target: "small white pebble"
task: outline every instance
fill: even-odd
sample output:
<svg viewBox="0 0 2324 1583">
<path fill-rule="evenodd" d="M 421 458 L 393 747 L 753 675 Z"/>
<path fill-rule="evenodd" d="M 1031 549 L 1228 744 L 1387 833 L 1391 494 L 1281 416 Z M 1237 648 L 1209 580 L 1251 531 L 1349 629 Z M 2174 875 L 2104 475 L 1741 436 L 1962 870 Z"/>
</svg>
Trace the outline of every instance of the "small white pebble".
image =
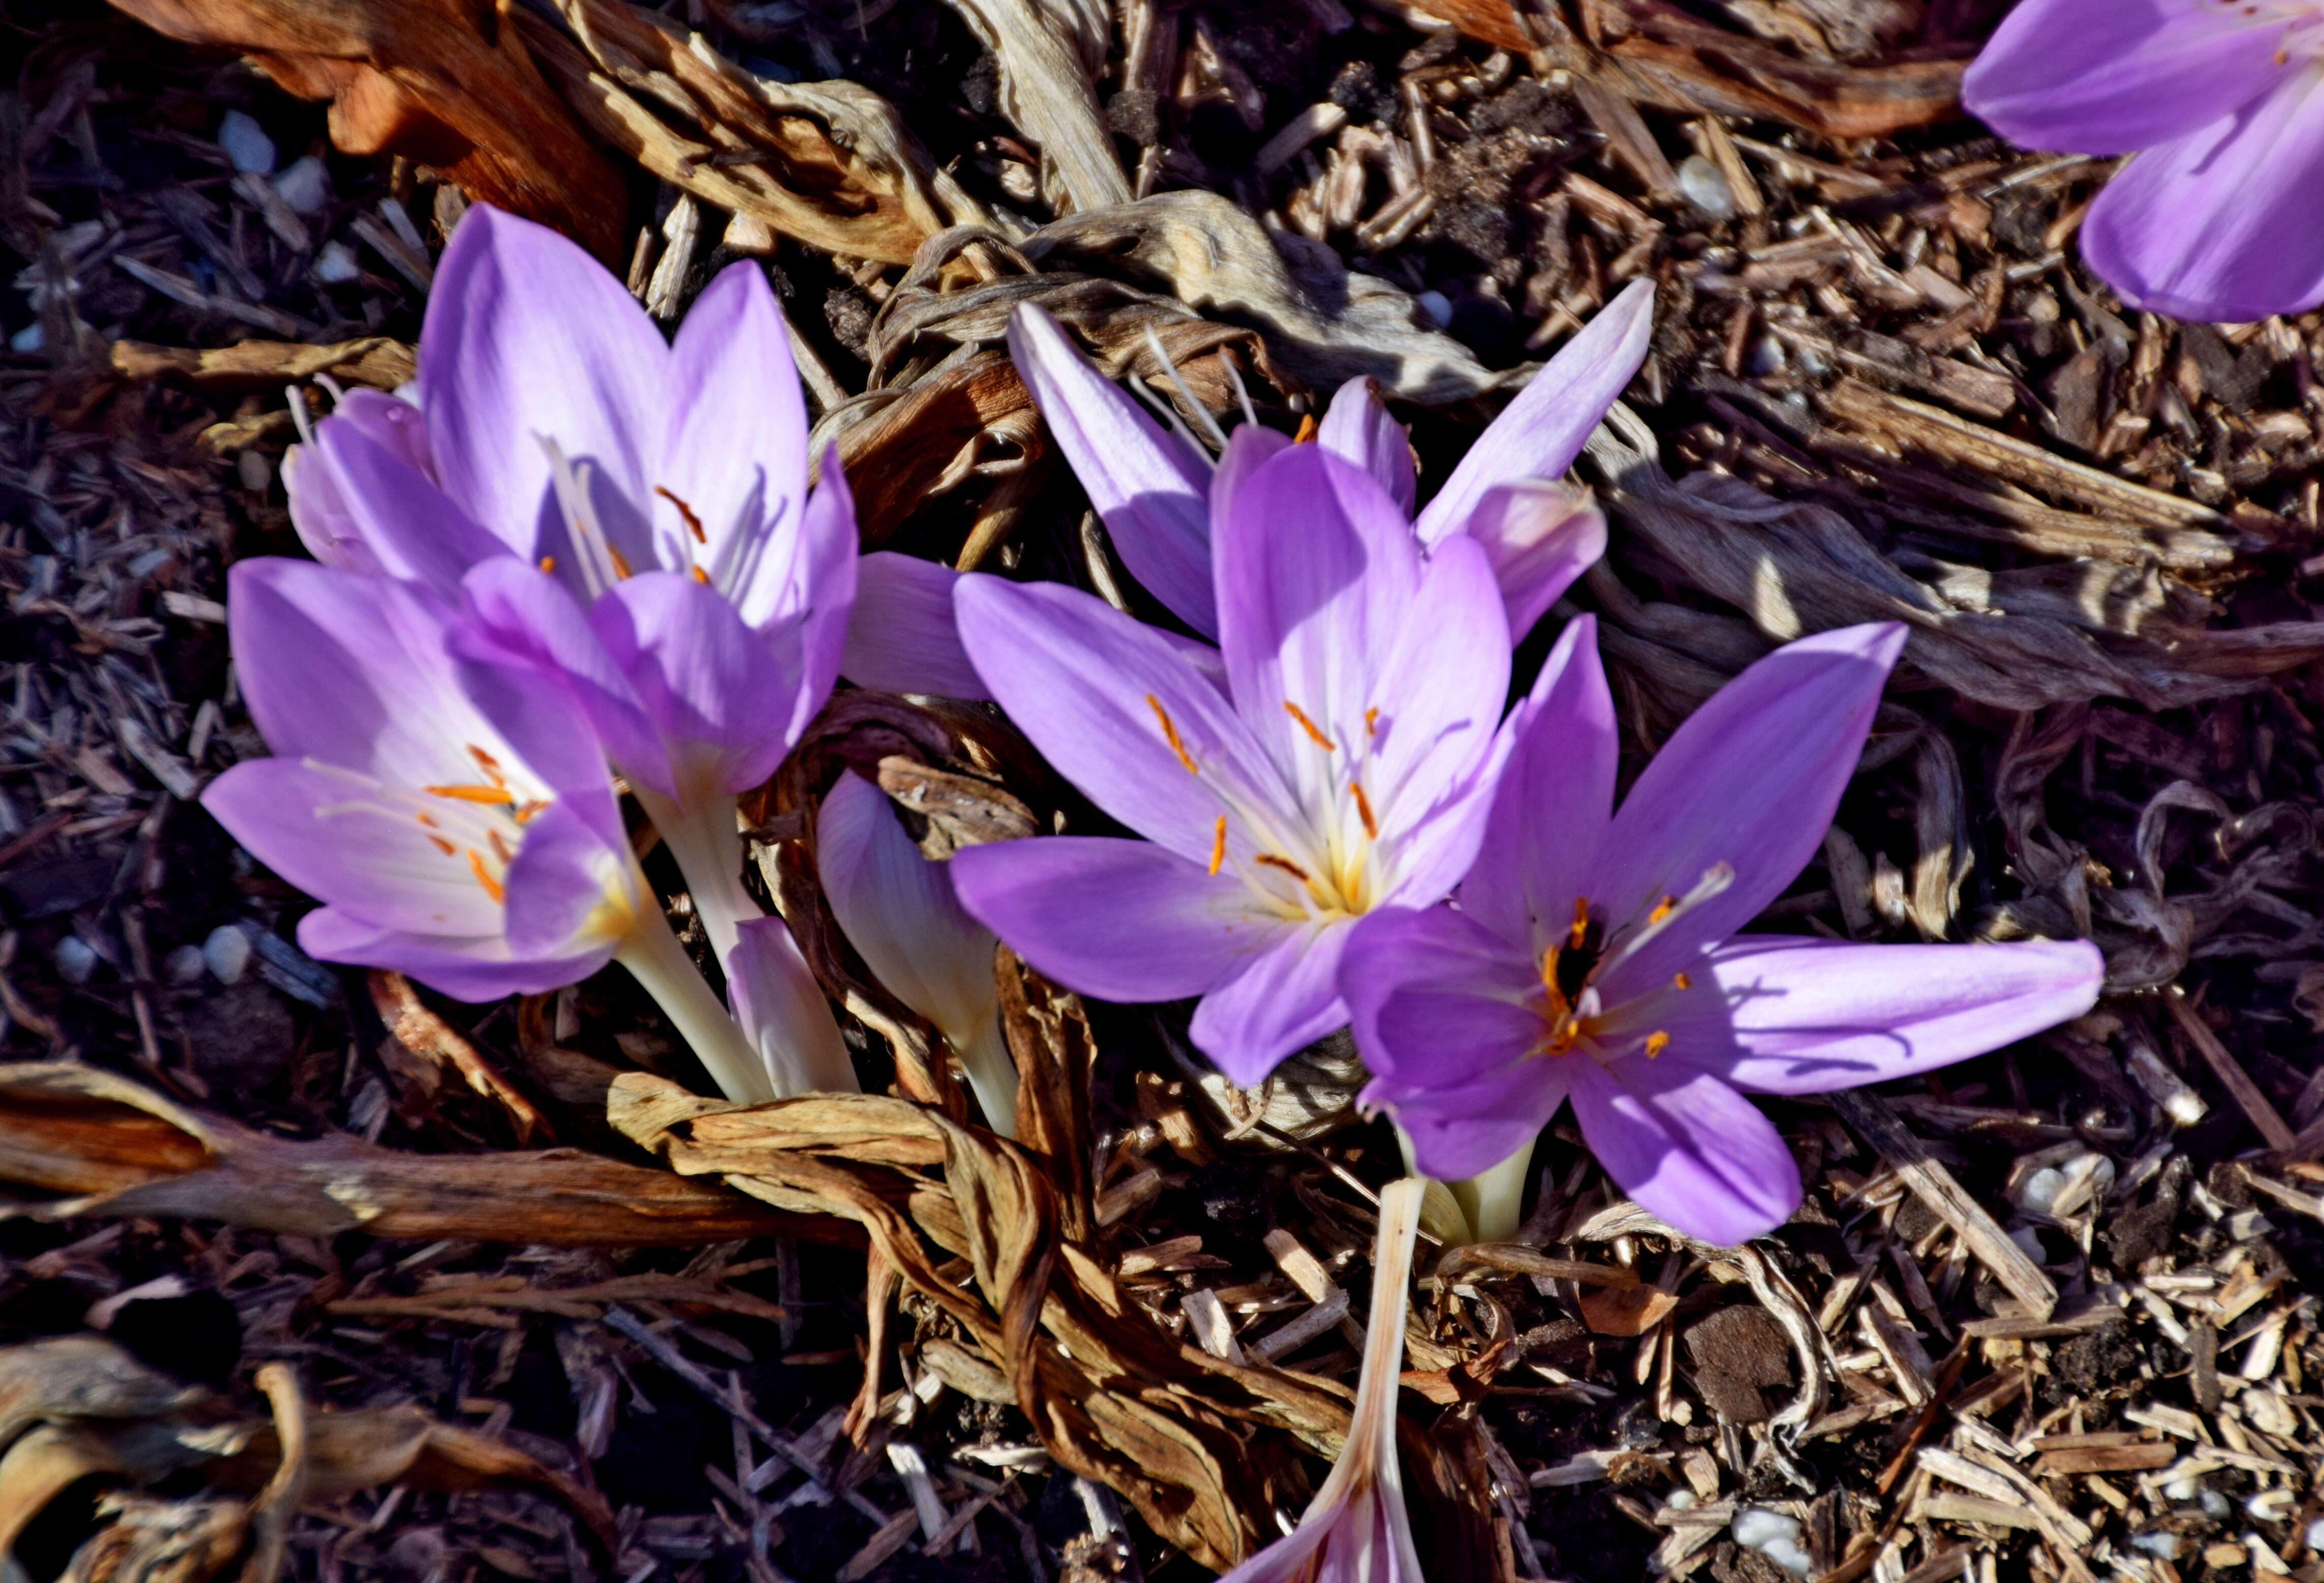
<svg viewBox="0 0 2324 1583">
<path fill-rule="evenodd" d="M 1453 310 L 1451 301 L 1443 293 L 1432 290 L 1425 290 L 1416 294 L 1416 301 L 1431 320 L 1441 328 L 1451 324 Z"/>
<path fill-rule="evenodd" d="M 246 971 L 252 952 L 250 939 L 238 927 L 230 924 L 220 926 L 211 931 L 201 949 L 204 960 L 210 972 L 221 984 L 230 986 L 239 982 Z"/>
<path fill-rule="evenodd" d="M 163 976 L 169 983 L 179 986 L 186 986 L 197 982 L 205 972 L 207 965 L 201 948 L 189 944 L 177 947 L 165 957 L 162 966 Z"/>
<path fill-rule="evenodd" d="M 239 478 L 244 489 L 255 493 L 264 492 L 271 481 L 272 474 L 272 464 L 264 453 L 255 449 L 244 449 L 237 455 L 236 467 Z"/>
<path fill-rule="evenodd" d="M 1749 349 L 1746 360 L 1746 372 L 1755 376 L 1768 376 L 1782 373 L 1787 366 L 1788 357 L 1783 344 L 1772 335 L 1761 335 Z"/>
<path fill-rule="evenodd" d="M 294 162 L 273 178 L 272 185 L 286 205 L 300 215 L 311 215 L 320 211 L 327 200 L 329 183 L 327 169 L 320 158 L 307 154 Z"/>
<path fill-rule="evenodd" d="M 2207 1514 L 2216 1519 L 2225 1519 L 2233 1508 L 2224 1495 L 2206 1487 L 2198 1495 L 2198 1504 Z"/>
<path fill-rule="evenodd" d="M 222 116 L 217 140 L 236 171 L 269 175 L 275 167 L 276 151 L 272 140 L 252 116 L 240 109 L 230 109 Z"/>
<path fill-rule="evenodd" d="M 344 241 L 334 240 L 325 243 L 309 272 L 318 282 L 327 284 L 343 283 L 355 280 L 361 274 L 361 267 L 354 252 Z"/>
<path fill-rule="evenodd" d="M 2064 1172 L 2052 1167 L 2043 1167 L 2031 1173 L 2021 1185 L 2018 1196 L 2019 1207 L 2030 1211 L 2045 1215 L 2050 1213 L 2067 1180 Z"/>
<path fill-rule="evenodd" d="M 1698 210 L 1715 222 L 1732 218 L 1737 211 L 1733 192 L 1725 176 L 1715 162 L 1699 153 L 1683 160 L 1676 170 L 1679 190 Z"/>
<path fill-rule="evenodd" d="M 37 353 L 42 349 L 44 343 L 44 327 L 36 321 L 14 333 L 9 338 L 8 344 L 11 350 L 20 353 Z"/>
<path fill-rule="evenodd" d="M 2165 1497 L 2175 1502 L 2194 1501 L 2203 1490 L 2200 1476 L 2187 1475 L 2169 1480 L 2162 1487 Z"/>
<path fill-rule="evenodd" d="M 1697 1504 L 1697 1498 L 1692 1491 L 1687 1489 L 1679 1489 L 1672 1492 L 1666 1498 L 1665 1504 L 1666 1509 L 1682 1511 L 1690 1509 Z"/>
<path fill-rule="evenodd" d="M 86 984 L 94 974 L 99 960 L 95 949 L 77 935 L 68 935 L 54 948 L 53 959 L 58 973 L 67 983 L 77 986 Z"/>
<path fill-rule="evenodd" d="M 2175 1560 L 2181 1548 L 2180 1537 L 2167 1531 L 2156 1530 L 2134 1534 L 2129 1541 L 2132 1548 L 2143 1553 L 2168 1560 Z"/>
<path fill-rule="evenodd" d="M 1731 1519 L 1730 1527 L 1737 1542 L 1747 1548 L 1764 1551 L 1774 1545 L 1797 1543 L 1802 1531 L 1799 1520 L 1768 1508 L 1753 1506 L 1739 1509 Z"/>
<path fill-rule="evenodd" d="M 2324 1551 L 2324 1517 L 2318 1517 L 2309 1524 L 2304 1534 L 2304 1542 L 2310 1551 Z"/>
<path fill-rule="evenodd" d="M 1812 1560 L 1803 1546 L 1795 1541 L 1782 1541 L 1770 1543 L 1761 1548 L 1759 1553 L 1776 1565 L 1795 1576 L 1808 1577 L 1814 1570 Z"/>
</svg>

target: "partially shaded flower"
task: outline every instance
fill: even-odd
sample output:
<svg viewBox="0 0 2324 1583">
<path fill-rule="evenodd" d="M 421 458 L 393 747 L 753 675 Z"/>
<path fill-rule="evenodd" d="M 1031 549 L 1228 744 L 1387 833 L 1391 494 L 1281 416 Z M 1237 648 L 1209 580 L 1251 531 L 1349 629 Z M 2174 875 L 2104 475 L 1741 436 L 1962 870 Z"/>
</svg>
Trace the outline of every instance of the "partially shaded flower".
<svg viewBox="0 0 2324 1583">
<path fill-rule="evenodd" d="M 2134 306 L 2195 319 L 2244 321 L 2305 310 L 2324 300 L 2324 5 L 2316 0 L 2024 0 L 2003 22 L 1963 79 L 1963 104 L 2006 137 L 2030 147 L 2104 155 L 2135 153 L 2091 204 L 2079 231 L 2090 266 Z"/>
<path fill-rule="evenodd" d="M 1318 430 L 1317 441 L 1369 473 L 1427 550 L 1462 534 L 1482 545 L 1503 593 L 1510 634 L 1520 639 L 1604 548 L 1604 523 L 1586 492 L 1563 478 L 1583 443 L 1644 361 L 1652 327 L 1653 283 L 1635 282 L 1551 359 L 1484 433 L 1415 519 L 1416 479 L 1408 442 L 1368 380 L 1351 381 L 1337 393 Z M 1134 398 L 1102 376 L 1049 315 L 1029 303 L 1016 310 L 1008 332 L 1012 357 L 1036 397 L 1045 421 L 1101 515 L 1125 565 L 1144 587 L 1194 632 L 1215 638 L 1220 625 L 1211 573 L 1210 537 L 1242 477 L 1289 440 L 1252 424 L 1238 430 L 1216 471 L 1188 441 L 1162 429 Z"/>
<path fill-rule="evenodd" d="M 1564 632 L 1519 715 L 1480 853 L 1450 907 L 1381 912 L 1357 929 L 1339 975 L 1361 1051 L 1375 1076 L 1362 1100 L 1389 1111 L 1408 1137 L 1418 1169 L 1441 1179 L 1472 1178 L 1523 1149 L 1569 1099 L 1586 1138 L 1610 1175 L 1644 1206 L 1693 1236 L 1730 1245 L 1780 1225 L 1799 1203 L 1801 1180 L 1783 1138 L 1743 1093 L 1814 1094 L 1912 1075 L 1992 1050 L 2088 1010 L 2103 976 L 2099 954 L 2086 942 L 1886 946 L 1736 933 L 1775 900 L 1816 852 L 1858 760 L 1905 629 L 1892 624 L 1831 631 L 1788 644 L 1748 668 L 1680 726 L 1615 810 L 1618 730 L 1588 616 Z"/>
<path fill-rule="evenodd" d="M 396 969 L 464 1001 L 559 988 L 620 959 L 655 992 L 729 1094 L 771 1097 L 765 1074 L 679 949 L 631 853 L 599 745 L 586 721 L 560 690 L 456 659 L 453 606 L 424 586 L 279 559 L 241 562 L 230 573 L 229 631 L 238 677 L 253 717 L 278 756 L 237 764 L 206 790 L 202 803 L 245 847 L 326 905 L 300 921 L 300 944 L 318 958 Z"/>
<path fill-rule="evenodd" d="M 1413 1257 L 1425 1182 L 1406 1177 L 1381 1190 L 1365 1352 L 1345 1448 L 1294 1532 L 1263 1549 L 1223 1577 L 1220 1583 L 1421 1583 L 1423 1575 L 1406 1509 L 1395 1431 Z"/>
<path fill-rule="evenodd" d="M 816 871 L 835 917 L 852 945 L 889 993 L 933 1023 L 960 1059 L 991 1127 L 1013 1137 L 1018 1076 L 1002 1032 L 995 970 L 996 936 L 961 907 L 946 863 L 928 860 L 904 829 L 887 794 L 855 773 L 842 773 L 817 810 Z"/>
<path fill-rule="evenodd" d="M 1184 643 L 1067 588 L 969 576 L 956 593 L 963 639 L 981 675 L 1052 765 L 1143 840 L 1058 836 L 969 848 L 950 860 L 963 903 L 1042 972 L 1084 993 L 1130 1003 L 1200 995 L 1192 1036 L 1231 1078 L 1253 1083 L 1286 1054 L 1346 1022 L 1334 974 L 1350 924 L 1380 905 L 1425 905 L 1443 895 L 1475 855 L 1490 791 L 1495 731 L 1508 678 L 1509 645 L 1500 595 L 1481 546 L 1458 535 L 1425 556 L 1401 510 L 1369 473 L 1319 446 L 1287 448 L 1252 468 L 1231 494 L 1211 548 L 1223 676 L 1205 671 Z"/>
</svg>

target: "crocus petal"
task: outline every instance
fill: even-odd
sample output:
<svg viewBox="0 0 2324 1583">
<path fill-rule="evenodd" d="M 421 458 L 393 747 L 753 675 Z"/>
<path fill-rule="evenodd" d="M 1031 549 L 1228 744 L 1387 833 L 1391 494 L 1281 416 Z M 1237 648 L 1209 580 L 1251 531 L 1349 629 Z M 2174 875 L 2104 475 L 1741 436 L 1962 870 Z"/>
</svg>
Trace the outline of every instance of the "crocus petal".
<svg viewBox="0 0 2324 1583">
<path fill-rule="evenodd" d="M 212 782 L 202 796 L 203 806 L 230 834 L 284 879 L 373 928 L 430 935 L 497 937 L 503 927 L 501 903 L 479 881 L 471 860 L 456 845 L 443 842 L 413 817 L 412 797 L 394 797 L 368 777 L 294 758 L 272 758 L 238 764 Z"/>
<path fill-rule="evenodd" d="M 1189 1027 L 1194 1042 L 1231 1081 L 1246 1086 L 1260 1082 L 1283 1059 L 1347 1023 L 1347 1010 L 1338 993 L 1336 972 L 1351 930 L 1344 923 L 1282 925 L 1268 921 L 1257 926 L 1270 930 L 1275 938 L 1244 964 L 1236 975 L 1204 995 Z"/>
<path fill-rule="evenodd" d="M 345 424 L 359 430 L 405 464 L 432 478 L 433 462 L 427 438 L 425 417 L 420 409 L 397 393 L 357 387 L 339 396 L 325 426 Z"/>
<path fill-rule="evenodd" d="M 459 939 L 383 930 L 327 905 L 303 917 L 297 932 L 300 948 L 315 959 L 399 971 L 456 1000 L 475 1004 L 489 1003 L 513 995 L 546 994 L 583 980 L 607 965 L 611 949 L 593 949 L 585 955 L 533 959 L 515 958 L 501 936 Z"/>
<path fill-rule="evenodd" d="M 1015 310 L 1007 330 L 1010 354 L 1051 433 L 1106 525 L 1117 551 L 1132 575 L 1172 613 L 1206 636 L 1217 630 L 1209 550 L 1208 468 L 1184 441 L 1164 430 L 1131 396 L 1103 376 L 1047 312 L 1029 302 Z"/>
<path fill-rule="evenodd" d="M 858 775 L 844 773 L 823 800 L 817 814 L 816 863 L 824 891 L 843 932 L 883 986 L 907 1005 L 935 1023 L 957 1048 L 993 1018 L 999 1000 L 994 971 L 995 934 L 964 911 L 954 892 L 947 864 L 927 860 L 899 823 L 888 795 Z"/>
<path fill-rule="evenodd" d="M 1114 819 L 1184 858 L 1207 864 L 1222 803 L 1204 778 L 1222 779 L 1263 796 L 1275 778 L 1267 754 L 1215 685 L 1167 638 L 1091 596 L 1056 584 L 1020 585 L 989 575 L 963 577 L 954 593 L 962 639 L 980 674 L 1015 721 L 1054 766 Z"/>
<path fill-rule="evenodd" d="M 326 566 L 375 575 L 382 573 L 377 559 L 353 517 L 334 474 L 322 461 L 313 443 L 300 443 L 287 448 L 280 467 L 291 522 L 300 540 L 315 560 Z"/>
<path fill-rule="evenodd" d="M 1478 862 L 1462 882 L 1458 897 L 1463 912 L 1532 958 L 1541 949 L 1545 935 L 1566 929 L 1611 816 L 1620 750 L 1614 706 L 1595 643 L 1594 616 L 1577 616 L 1559 636 L 1531 692 L 1504 726 L 1513 744 L 1500 773 Z"/>
<path fill-rule="evenodd" d="M 1779 1134 L 1752 1103 L 1716 1077 L 1668 1060 L 1628 1058 L 1603 1064 L 1585 1055 L 1563 1057 L 1577 1118 L 1589 1145 L 1605 1169 L 1637 1202 L 1688 1236 L 1721 1245 L 1735 1245 L 1782 1225 L 1797 1208 L 1803 1194 L 1796 1164 Z"/>
<path fill-rule="evenodd" d="M 2029 147 L 2109 155 L 2144 148 L 2190 133 L 2231 113 L 2306 66 L 2275 60 L 2289 20 L 2280 5 L 2223 4 L 2202 0 L 2024 0 L 2007 15 L 1963 77 L 1963 106 L 2005 136 Z"/>
<path fill-rule="evenodd" d="M 1045 975 L 1083 994 L 1129 1004 L 1182 998 L 1204 993 L 1225 979 L 1287 926 L 1252 915 L 1243 886 L 1146 842 L 1104 838 L 1047 837 L 963 848 L 949 860 L 952 882 L 964 909 Z"/>
<path fill-rule="evenodd" d="M 1671 921 L 1656 940 L 1608 974 L 1601 990 L 1611 1004 L 1660 985 L 1673 970 L 1734 932 L 1774 901 L 1815 854 L 1859 758 L 1884 685 L 1907 635 L 1899 624 L 1874 624 L 1831 631 L 1789 643 L 1749 666 L 1680 726 L 1634 785 L 1610 824 L 1584 891 L 1610 930 L 1639 923 L 1662 896 L 1686 896 L 1716 865 L 1729 865 L 1733 877 L 1725 890 Z"/>
<path fill-rule="evenodd" d="M 1563 480 L 1522 480 L 1488 489 L 1468 521 L 1466 532 L 1484 548 L 1505 601 L 1508 628 L 1513 641 L 1521 641 L 1570 586 L 1603 555 L 1607 538 L 1604 517 L 1587 493 Z"/>
<path fill-rule="evenodd" d="M 1370 473 L 1407 518 L 1413 513 L 1416 496 L 1415 468 L 1407 433 L 1389 412 L 1375 384 L 1367 377 L 1347 381 L 1337 392 L 1314 436 L 1318 444 Z"/>
<path fill-rule="evenodd" d="M 632 780 L 669 796 L 676 792 L 659 734 L 627 676 L 605 650 L 583 607 L 562 584 L 512 556 L 479 564 L 462 580 L 462 621 L 452 635 L 452 649 L 463 661 L 462 679 L 472 692 L 482 690 L 497 675 L 537 697 L 543 688 L 562 687 L 589 721 L 574 747 L 610 760 Z"/>
<path fill-rule="evenodd" d="M 639 698 L 645 715 L 660 736 L 678 799 L 745 791 L 769 777 L 791 746 L 798 680 L 717 591 L 678 572 L 648 572 L 625 579 L 589 608 L 590 626 Z"/>
<path fill-rule="evenodd" d="M 1209 492 L 1210 519 L 1219 520 L 1228 509 L 1228 503 L 1244 480 L 1259 467 L 1293 445 L 1292 438 L 1258 423 L 1243 423 L 1233 430 L 1212 475 Z M 1215 624 L 1203 630 L 1208 637 L 1216 638 Z"/>
<path fill-rule="evenodd" d="M 676 570 L 698 563 L 715 572 L 730 564 L 755 563 L 761 571 L 782 575 L 789 557 L 770 552 L 761 541 L 795 537 L 806 499 L 807 416 L 782 314 L 758 265 L 743 260 L 724 269 L 692 303 L 670 346 L 658 474 L 650 481 L 660 566 Z M 763 618 L 754 609 L 762 598 L 748 583 L 717 579 L 753 626 Z M 694 514 L 689 522 L 672 494 Z"/>
<path fill-rule="evenodd" d="M 2002 1047 L 2088 1012 L 2100 989 L 2105 964 L 2095 948 L 2081 941 L 1964 945 L 1863 945 L 1816 940 L 1745 936 L 1709 954 L 1686 992 L 1659 997 L 1650 1019 L 1672 1037 L 1662 1060 L 1711 1071 L 1742 1090 L 1784 1095 L 1823 1093 L 1918 1074 Z"/>
<path fill-rule="evenodd" d="M 575 464 L 587 464 L 601 524 L 619 551 L 639 569 L 654 563 L 646 501 L 656 458 L 650 454 L 667 423 L 665 370 L 670 355 L 658 329 L 621 283 L 577 245 L 549 228 L 477 203 L 467 210 L 438 265 L 423 325 L 419 358 L 429 445 L 440 483 L 484 525 L 530 562 L 544 555 L 577 561 L 568 545 L 542 439 L 552 440 Z"/>
<path fill-rule="evenodd" d="M 2324 300 L 2324 75 L 2313 62 L 2289 69 L 2301 74 L 2246 107 L 2139 155 L 2107 184 L 2091 207 L 2081 231 L 2081 246 L 2091 267 L 2135 306 L 2194 319 L 2245 321 L 2301 311 Z"/>
<path fill-rule="evenodd" d="M 524 828 L 522 842 L 506 870 L 503 932 L 512 953 L 521 958 L 585 954 L 601 945 L 609 954 L 627 932 L 641 899 L 628 847 L 609 843 L 604 830 L 567 802 L 560 801 L 531 819 Z"/>
<path fill-rule="evenodd" d="M 328 474 L 349 525 L 364 542 L 377 569 L 389 576 L 424 582 L 448 597 L 456 590 L 460 578 L 479 560 L 508 555 L 505 544 L 476 523 L 427 476 L 361 427 L 327 420 L 318 431 L 315 458 Z"/>
<path fill-rule="evenodd" d="M 991 696 L 962 644 L 954 606 L 954 589 L 962 574 L 937 563 L 894 551 L 876 551 L 859 557 L 857 593 L 847 630 L 840 672 L 858 686 L 894 693 L 935 695 L 981 700 Z"/>
<path fill-rule="evenodd" d="M 1565 473 L 1608 410 L 1643 365 L 1652 336 L 1654 284 L 1645 278 L 1633 283 L 1602 310 L 1551 359 L 1477 440 L 1416 522 L 1422 542 L 1432 545 L 1463 528 L 1492 487 L 1521 478 L 1554 478 Z"/>
<path fill-rule="evenodd" d="M 777 1093 L 785 1097 L 809 1092 L 856 1092 L 859 1085 L 844 1043 L 826 1000 L 783 920 L 770 917 L 743 921 L 738 927 L 736 943 L 724 960 L 733 1014 L 774 1078 Z"/>
</svg>

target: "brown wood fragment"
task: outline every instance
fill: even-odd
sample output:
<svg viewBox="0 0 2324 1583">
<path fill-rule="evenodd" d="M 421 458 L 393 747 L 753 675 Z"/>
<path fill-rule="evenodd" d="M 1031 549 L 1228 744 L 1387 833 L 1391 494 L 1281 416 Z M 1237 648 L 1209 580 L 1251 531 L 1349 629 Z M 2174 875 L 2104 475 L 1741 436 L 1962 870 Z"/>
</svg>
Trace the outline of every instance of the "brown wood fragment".
<svg viewBox="0 0 2324 1583">
<path fill-rule="evenodd" d="M 554 1139 L 555 1131 L 530 1101 L 488 1063 L 469 1041 L 425 1004 L 403 975 L 375 968 L 366 976 L 370 997 L 390 1034 L 406 1051 L 456 1074 L 475 1094 L 500 1107 L 512 1124 L 520 1144 L 531 1142 L 535 1135 Z"/>
<path fill-rule="evenodd" d="M 341 383 L 392 391 L 415 376 L 414 347 L 387 337 L 366 337 L 327 345 L 250 339 L 218 348 L 165 347 L 129 340 L 114 341 L 106 354 L 114 373 L 127 380 L 180 377 L 200 385 L 268 386 L 328 375 Z"/>
<path fill-rule="evenodd" d="M 2173 986 L 2163 997 L 2173 1016 L 2270 1147 L 2280 1153 L 2291 1153 L 2298 1142 L 2297 1135 L 2237 1060 L 2187 1001 L 2183 993 Z"/>
</svg>

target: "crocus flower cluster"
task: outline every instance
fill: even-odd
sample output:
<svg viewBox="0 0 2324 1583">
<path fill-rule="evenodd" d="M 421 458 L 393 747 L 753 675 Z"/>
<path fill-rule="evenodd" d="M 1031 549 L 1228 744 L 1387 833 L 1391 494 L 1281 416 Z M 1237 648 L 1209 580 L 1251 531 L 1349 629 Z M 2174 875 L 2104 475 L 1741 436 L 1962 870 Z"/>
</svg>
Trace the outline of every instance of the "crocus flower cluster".
<svg viewBox="0 0 2324 1583">
<path fill-rule="evenodd" d="M 2004 21 L 1963 80 L 1963 103 L 2003 134 L 2027 146 L 2101 155 L 2136 154 L 2091 204 L 2080 233 L 2090 266 L 2134 305 L 2192 319 L 2244 321 L 2303 310 L 2324 301 L 2324 5 L 2315 0 L 2024 0 Z"/>
<path fill-rule="evenodd" d="M 1511 1233 L 1534 1137 L 1569 1099 L 1608 1171 L 1645 1204 L 1696 1236 L 1731 1243 L 1772 1228 L 1797 1206 L 1801 1182 L 1779 1134 L 1741 1092 L 1815 1092 L 1910 1074 L 1990 1050 L 2089 1008 L 2101 973 L 2089 945 L 1876 947 L 1737 935 L 1810 861 L 1835 812 L 1904 634 L 1893 625 L 1820 634 L 1769 655 L 1686 723 L 1614 812 L 1618 740 L 1588 617 L 1565 631 L 1529 698 L 1501 721 L 1512 646 L 1602 550 L 1603 521 L 1562 474 L 1645 355 L 1652 288 L 1637 285 L 1615 302 L 1538 375 L 1416 517 L 1413 465 L 1401 430 L 1362 384 L 1342 390 L 1310 445 L 1246 424 L 1213 465 L 1102 377 L 1038 310 L 1019 310 L 1010 335 L 1019 363 L 1134 575 L 1204 643 L 1147 625 L 1079 591 L 971 576 L 954 593 L 962 643 L 992 694 L 1056 767 L 1134 837 L 1058 837 L 966 850 L 951 862 L 962 903 L 1038 967 L 1080 991 L 1126 1002 L 1197 997 L 1192 1038 L 1233 1080 L 1253 1083 L 1299 1046 L 1350 1022 L 1375 1078 L 1363 1100 L 1395 1116 L 1417 1170 L 1452 1180 L 1480 1236 Z"/>
<path fill-rule="evenodd" d="M 1295 1529 L 1225 1575 L 1221 1583 L 1421 1583 L 1423 1576 L 1404 1501 L 1395 1430 L 1412 1267 L 1424 1181 L 1406 1177 L 1381 1190 L 1366 1345 L 1348 1437 L 1341 1456 Z"/>
</svg>

